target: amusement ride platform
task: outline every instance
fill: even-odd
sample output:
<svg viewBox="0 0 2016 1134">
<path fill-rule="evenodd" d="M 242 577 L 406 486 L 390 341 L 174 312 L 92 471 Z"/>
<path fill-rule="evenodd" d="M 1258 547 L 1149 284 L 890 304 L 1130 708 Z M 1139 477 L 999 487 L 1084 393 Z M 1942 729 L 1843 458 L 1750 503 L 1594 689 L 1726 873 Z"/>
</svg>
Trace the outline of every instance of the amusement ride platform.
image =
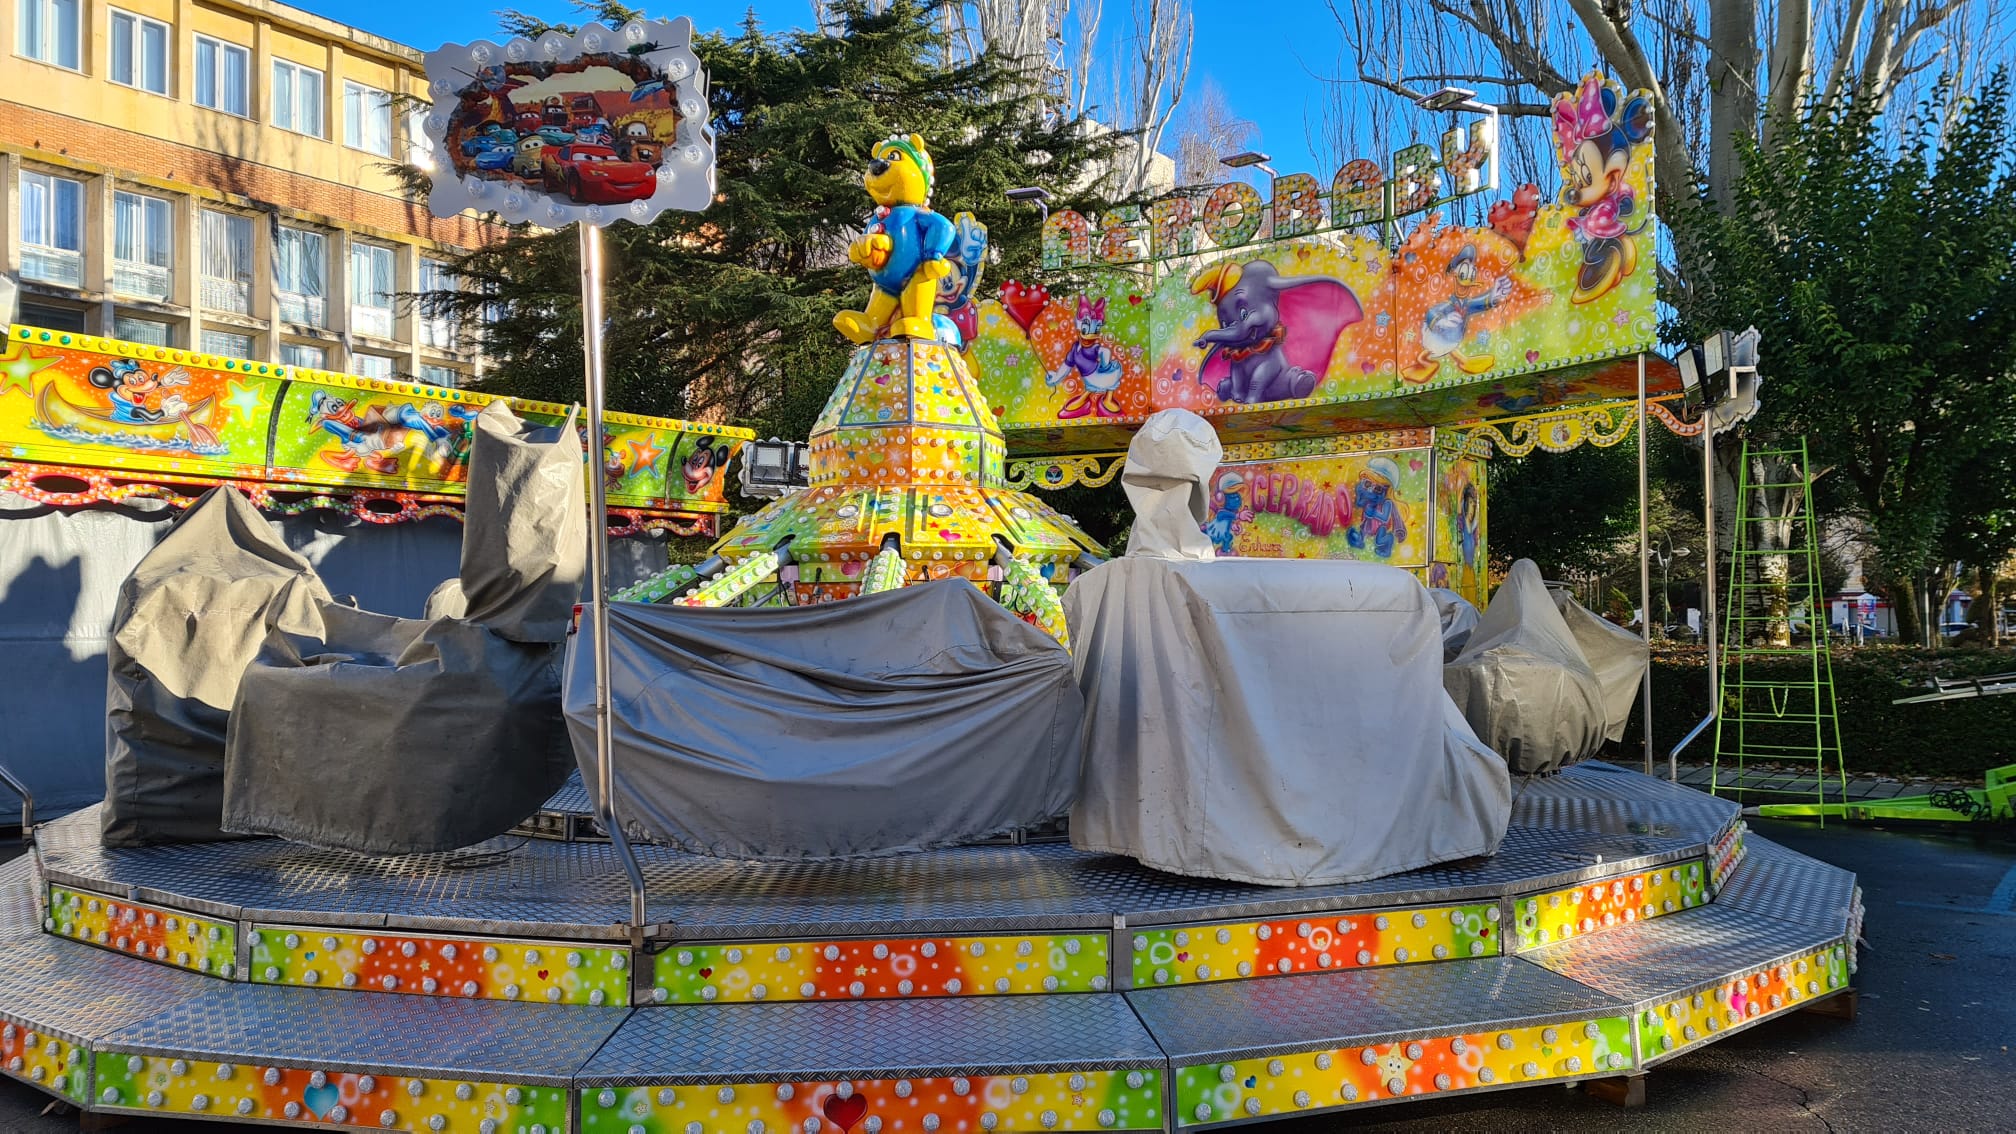
<svg viewBox="0 0 2016 1134">
<path fill-rule="evenodd" d="M 977 846 L 833 864 L 742 863 L 640 845 L 653 932 L 631 938 L 625 873 L 606 842 L 514 836 L 451 854 L 372 859 L 266 839 L 121 850 L 100 847 L 95 808 L 36 829 L 34 854 L 0 868 L 0 1069 L 89 1112 L 476 1134 L 630 1134 L 1187 1129 L 1522 1086 L 1632 1077 L 1691 1048 L 1848 991 L 1861 908 L 1854 876 L 1748 835 L 1736 805 L 1610 765 L 1590 764 L 1521 784 L 1500 853 L 1361 883 L 1288 889 L 1180 878 L 1057 843 Z M 580 793 L 560 792 L 543 818 L 548 829 L 582 831 Z"/>
</svg>

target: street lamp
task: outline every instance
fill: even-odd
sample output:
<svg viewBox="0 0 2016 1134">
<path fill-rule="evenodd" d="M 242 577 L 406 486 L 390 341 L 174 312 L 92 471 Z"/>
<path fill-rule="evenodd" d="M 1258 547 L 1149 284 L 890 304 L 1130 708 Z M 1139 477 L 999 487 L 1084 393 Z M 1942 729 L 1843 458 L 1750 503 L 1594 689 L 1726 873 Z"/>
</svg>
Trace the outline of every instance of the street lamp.
<svg viewBox="0 0 2016 1134">
<path fill-rule="evenodd" d="M 1664 552 L 1654 549 L 1653 555 L 1660 565 L 1662 576 L 1662 607 L 1661 636 L 1665 636 L 1665 628 L 1671 621 L 1670 590 L 1670 567 L 1674 559 L 1691 556 L 1691 549 L 1686 547 L 1673 548 L 1670 535 L 1662 537 L 1665 548 Z"/>
<path fill-rule="evenodd" d="M 1239 169 L 1254 167 L 1267 174 L 1272 179 L 1279 176 L 1268 163 L 1272 160 L 1270 155 L 1256 151 L 1244 151 L 1239 153 L 1223 156 L 1219 159 L 1222 164 L 1230 168 Z"/>
<path fill-rule="evenodd" d="M 1041 210 L 1041 220 L 1047 224 L 1048 202 L 1053 196 L 1046 188 L 1032 186 L 1013 188 L 1005 191 L 1005 197 L 1011 201 L 1021 203 L 1033 203 Z"/>
</svg>

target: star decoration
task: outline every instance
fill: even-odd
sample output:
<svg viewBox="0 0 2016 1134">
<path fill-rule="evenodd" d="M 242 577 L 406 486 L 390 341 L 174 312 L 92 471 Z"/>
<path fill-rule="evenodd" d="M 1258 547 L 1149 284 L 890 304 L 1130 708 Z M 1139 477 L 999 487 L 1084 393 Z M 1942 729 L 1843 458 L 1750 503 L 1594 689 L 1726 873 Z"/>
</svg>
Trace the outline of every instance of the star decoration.
<svg viewBox="0 0 2016 1134">
<path fill-rule="evenodd" d="M 231 392 L 225 400 L 225 404 L 241 416 L 247 424 L 256 422 L 260 413 L 265 407 L 263 391 L 258 383 L 242 383 L 232 378 L 227 382 Z"/>
<path fill-rule="evenodd" d="M 32 375 L 59 362 L 59 357 L 43 358 L 30 357 L 27 346 L 10 344 L 4 351 L 0 351 L 0 397 L 18 387 L 24 395 L 32 397 Z"/>
<path fill-rule="evenodd" d="M 634 460 L 633 468 L 641 469 L 651 467 L 664 450 L 656 444 L 659 438 L 657 432 L 652 432 L 642 441 L 632 441 L 626 442 Z"/>
</svg>

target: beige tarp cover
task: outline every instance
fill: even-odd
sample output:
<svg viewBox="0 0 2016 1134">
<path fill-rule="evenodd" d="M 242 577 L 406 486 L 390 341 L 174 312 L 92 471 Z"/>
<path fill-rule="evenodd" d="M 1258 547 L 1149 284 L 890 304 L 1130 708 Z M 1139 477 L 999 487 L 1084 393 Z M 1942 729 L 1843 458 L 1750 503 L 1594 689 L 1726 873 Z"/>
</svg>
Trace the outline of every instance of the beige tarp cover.
<svg viewBox="0 0 2016 1134">
<path fill-rule="evenodd" d="M 1495 594 L 1461 654 L 1442 671 L 1447 690 L 1479 737 L 1501 755 L 1515 774 L 1549 773 L 1595 755 L 1603 743 L 1607 720 L 1601 686 L 1532 560 L 1519 560 Z"/>
<path fill-rule="evenodd" d="M 1065 595 L 1079 685 L 1085 696 L 1085 771 L 1070 823 L 1074 846 L 1127 856 L 1169 872 L 1278 886 L 1355 881 L 1496 851 L 1510 818 L 1510 787 L 1505 765 L 1478 741 L 1443 691 L 1440 619 L 1432 597 L 1412 576 L 1398 569 L 1344 561 L 1212 559 L 1189 542 L 1202 518 L 1199 496 L 1219 457 L 1206 425 L 1185 411 L 1165 411 L 1151 419 L 1130 445 L 1125 484 L 1138 512 L 1158 522 L 1136 525 L 1128 556 L 1081 575 Z"/>
</svg>

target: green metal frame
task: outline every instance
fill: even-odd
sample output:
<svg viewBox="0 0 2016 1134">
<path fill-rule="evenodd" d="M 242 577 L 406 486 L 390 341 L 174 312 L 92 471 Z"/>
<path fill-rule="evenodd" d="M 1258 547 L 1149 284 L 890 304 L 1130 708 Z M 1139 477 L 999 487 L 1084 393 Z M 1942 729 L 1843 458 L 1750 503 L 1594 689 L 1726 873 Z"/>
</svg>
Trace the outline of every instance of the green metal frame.
<svg viewBox="0 0 2016 1134">
<path fill-rule="evenodd" d="M 1742 771 L 1747 760 L 1813 764 L 1816 772 L 1816 817 L 1826 818 L 1827 760 L 1833 759 L 1843 800 L 1846 796 L 1846 779 L 1833 677 L 1807 449 L 1802 437 L 1795 446 L 1756 448 L 1744 442 L 1738 482 L 1738 507 L 1721 656 L 1721 710 L 1717 722 L 1711 792 L 1743 796 Z M 1789 520 L 1798 535 L 1782 551 L 1757 547 L 1756 529 L 1776 518 L 1753 514 L 1752 495 L 1765 489 L 1781 489 L 1798 494 Z M 1757 644 L 1752 638 L 1793 617 L 1803 601 L 1807 613 L 1805 642 L 1784 646 Z M 1785 482 L 1753 482 L 1749 476 L 1753 461 L 1786 461 L 1797 471 Z M 1790 662 L 1803 657 L 1808 664 L 1805 676 L 1753 675 L 1751 665 L 1767 659 Z M 1789 563 L 1784 582 L 1764 578 L 1765 560 L 1781 556 Z M 1733 759 L 1737 773 L 1735 784 L 1724 784 L 1719 771 L 1725 761 Z M 1784 613 L 1772 610 L 1773 593 L 1783 594 Z M 1803 578 L 1789 561 L 1804 559 Z"/>
<path fill-rule="evenodd" d="M 1961 822 L 2016 819 L 2016 763 L 1987 770 L 1984 788 L 1854 803 L 1765 805 L 1756 810 L 1761 817 L 1790 819 L 1805 818 L 1885 821 Z"/>
</svg>

